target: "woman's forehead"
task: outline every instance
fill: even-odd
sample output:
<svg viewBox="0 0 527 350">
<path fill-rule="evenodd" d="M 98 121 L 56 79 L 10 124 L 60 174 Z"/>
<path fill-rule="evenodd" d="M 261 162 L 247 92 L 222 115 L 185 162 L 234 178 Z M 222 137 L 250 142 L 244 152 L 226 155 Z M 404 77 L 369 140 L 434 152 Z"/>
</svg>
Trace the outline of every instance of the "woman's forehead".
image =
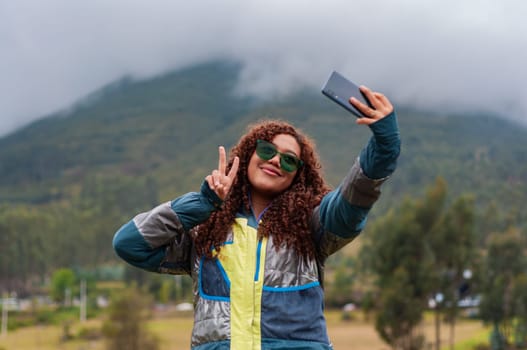
<svg viewBox="0 0 527 350">
<path fill-rule="evenodd" d="M 301 149 L 299 144 L 295 137 L 291 135 L 287 134 L 278 134 L 274 136 L 274 137 L 271 141 L 276 147 L 277 145 L 278 150 L 282 152 L 291 152 L 297 155 L 301 154 Z"/>
</svg>

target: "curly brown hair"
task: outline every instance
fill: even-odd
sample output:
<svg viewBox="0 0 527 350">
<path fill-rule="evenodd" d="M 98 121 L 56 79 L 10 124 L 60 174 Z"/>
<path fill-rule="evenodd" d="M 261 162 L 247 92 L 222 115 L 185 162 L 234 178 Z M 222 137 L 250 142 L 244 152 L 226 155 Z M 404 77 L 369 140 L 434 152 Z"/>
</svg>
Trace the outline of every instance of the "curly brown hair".
<svg viewBox="0 0 527 350">
<path fill-rule="evenodd" d="M 322 198 L 330 189 L 326 184 L 321 174 L 321 165 L 312 140 L 298 129 L 287 122 L 279 120 L 264 120 L 248 126 L 248 131 L 229 152 L 227 171 L 231 168 L 235 156 L 239 157 L 239 167 L 236 178 L 228 195 L 225 199 L 221 209 L 213 213 L 208 220 L 197 228 L 197 233 L 194 237 L 196 250 L 199 255 L 211 256 L 212 247 L 219 251 L 224 243 L 237 213 L 241 210 L 250 212 L 250 200 L 249 195 L 251 186 L 248 177 L 248 167 L 250 159 L 256 149 L 256 141 L 259 139 L 271 142 L 277 134 L 288 134 L 295 138 L 301 148 L 300 157 L 305 163 L 297 172 L 291 186 L 275 198 L 270 206 L 263 215 L 258 230 L 259 235 L 265 237 L 272 236 L 277 249 L 283 245 L 294 249 L 296 253 L 302 256 L 311 258 L 315 256 L 315 249 L 313 241 L 310 237 L 309 224 L 313 209 L 319 204 Z"/>
</svg>

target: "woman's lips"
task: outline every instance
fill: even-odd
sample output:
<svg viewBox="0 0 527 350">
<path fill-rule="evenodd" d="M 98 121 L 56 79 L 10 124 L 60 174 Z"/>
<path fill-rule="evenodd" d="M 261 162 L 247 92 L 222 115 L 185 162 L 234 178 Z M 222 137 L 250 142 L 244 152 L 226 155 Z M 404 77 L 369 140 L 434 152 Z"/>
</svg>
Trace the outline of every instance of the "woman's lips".
<svg viewBox="0 0 527 350">
<path fill-rule="evenodd" d="M 263 167 L 262 165 L 261 170 L 267 174 L 274 176 L 281 176 L 281 175 L 280 171 L 272 167 L 264 166 Z"/>
</svg>

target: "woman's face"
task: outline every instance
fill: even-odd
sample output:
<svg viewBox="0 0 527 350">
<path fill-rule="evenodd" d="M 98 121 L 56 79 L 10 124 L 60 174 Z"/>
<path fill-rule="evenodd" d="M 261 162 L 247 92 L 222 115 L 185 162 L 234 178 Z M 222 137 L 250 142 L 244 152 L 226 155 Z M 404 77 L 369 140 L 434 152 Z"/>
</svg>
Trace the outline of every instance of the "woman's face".
<svg viewBox="0 0 527 350">
<path fill-rule="evenodd" d="M 298 170 L 292 172 L 288 172 L 281 168 L 280 163 L 280 154 L 278 153 L 272 158 L 268 160 L 262 159 L 254 152 L 250 159 L 248 167 L 248 177 L 252 190 L 252 196 L 259 196 L 263 198 L 271 199 L 285 190 L 290 186 L 293 181 Z M 277 148 L 278 152 L 293 155 L 300 159 L 301 151 L 300 146 L 293 136 L 286 134 L 277 134 L 270 142 Z"/>
</svg>

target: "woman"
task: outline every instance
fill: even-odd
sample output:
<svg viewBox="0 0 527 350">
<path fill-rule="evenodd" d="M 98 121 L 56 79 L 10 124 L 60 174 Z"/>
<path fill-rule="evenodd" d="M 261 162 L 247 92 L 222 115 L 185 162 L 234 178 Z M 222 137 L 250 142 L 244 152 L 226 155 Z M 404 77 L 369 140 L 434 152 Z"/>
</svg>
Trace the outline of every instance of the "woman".
<svg viewBox="0 0 527 350">
<path fill-rule="evenodd" d="M 224 147 L 219 147 L 219 167 L 206 177 L 199 193 L 189 193 L 136 216 L 116 233 L 113 243 L 118 255 L 134 266 L 155 272 L 191 275 L 194 283 L 194 324 L 191 343 L 194 350 L 223 349 L 330 349 L 323 310 L 323 269 L 326 258 L 354 239 L 364 227 L 368 212 L 380 194 L 380 185 L 395 169 L 400 146 L 396 117 L 390 102 L 386 97 L 361 86 L 373 109 L 352 98 L 351 102 L 368 117 L 357 119 L 357 123 L 370 126 L 373 136 L 338 188 L 331 192 L 319 173 L 320 164 L 311 141 L 291 125 L 281 121 L 266 121 L 253 126 L 231 151 L 228 161 Z"/>
</svg>

